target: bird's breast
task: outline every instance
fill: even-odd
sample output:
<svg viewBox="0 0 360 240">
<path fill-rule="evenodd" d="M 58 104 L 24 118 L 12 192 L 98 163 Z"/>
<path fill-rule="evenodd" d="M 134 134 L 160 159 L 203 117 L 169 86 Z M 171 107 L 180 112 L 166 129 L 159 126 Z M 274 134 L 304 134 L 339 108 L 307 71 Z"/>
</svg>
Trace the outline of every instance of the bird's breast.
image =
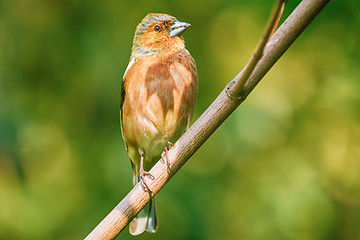
<svg viewBox="0 0 360 240">
<path fill-rule="evenodd" d="M 195 64 L 191 56 L 186 51 L 184 55 L 180 54 L 164 56 L 146 56 L 138 58 L 132 67 L 127 73 L 125 83 L 125 97 L 123 109 L 123 126 L 125 138 L 128 145 L 133 145 L 148 152 L 151 150 L 153 155 L 160 155 L 167 142 L 176 140 L 185 129 L 191 116 L 193 111 L 197 93 L 197 78 Z"/>
</svg>

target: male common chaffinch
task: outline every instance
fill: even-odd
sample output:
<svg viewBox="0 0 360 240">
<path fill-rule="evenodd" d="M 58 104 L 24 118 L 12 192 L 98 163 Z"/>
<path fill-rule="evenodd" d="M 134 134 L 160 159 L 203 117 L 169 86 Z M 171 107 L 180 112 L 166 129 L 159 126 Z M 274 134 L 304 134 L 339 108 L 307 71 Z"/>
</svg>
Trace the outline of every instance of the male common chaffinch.
<svg viewBox="0 0 360 240">
<path fill-rule="evenodd" d="M 168 144 L 177 140 L 189 125 L 192 115 L 197 95 L 197 87 L 198 89 L 196 66 L 193 58 L 185 48 L 184 41 L 181 35 L 191 24 L 178 21 L 175 17 L 165 14 L 150 13 L 138 25 L 135 32 L 130 60 L 123 77 L 121 93 L 120 110 L 120 117 L 122 133 L 133 171 L 133 184 L 140 182 L 146 191 L 152 192 L 145 180 L 146 176 L 154 178 L 148 171 L 163 156 L 162 152 L 167 148 Z M 155 232 L 158 226 L 154 198 L 150 202 L 137 216 L 130 224 L 129 230 L 132 235 L 137 235 L 145 231 Z"/>
</svg>

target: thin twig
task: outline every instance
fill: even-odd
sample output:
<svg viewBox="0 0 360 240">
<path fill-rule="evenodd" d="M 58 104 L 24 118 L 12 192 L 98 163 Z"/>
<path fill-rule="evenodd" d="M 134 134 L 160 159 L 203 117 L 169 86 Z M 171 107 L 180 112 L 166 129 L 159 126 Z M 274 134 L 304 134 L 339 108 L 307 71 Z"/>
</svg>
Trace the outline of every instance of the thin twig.
<svg viewBox="0 0 360 240">
<path fill-rule="evenodd" d="M 232 81 L 220 94 L 207 110 L 203 113 L 184 135 L 180 138 L 168 152 L 168 158 L 170 166 L 170 171 L 168 171 L 168 166 L 160 161 L 149 171 L 155 177 L 154 181 L 149 179 L 148 185 L 157 194 L 170 179 L 187 161 L 195 152 L 238 106 L 245 98 L 240 101 L 234 101 L 227 93 L 227 89 L 231 89 L 234 85 Z M 256 65 L 245 85 L 243 96 L 247 96 L 275 63 L 311 22 L 330 0 L 303 0 L 299 5 L 280 27 L 270 39 L 264 50 L 263 55 Z M 149 202 L 150 198 L 148 193 L 144 191 L 139 182 L 126 196 L 99 224 L 86 238 L 87 240 L 100 239 L 114 239 L 128 224 L 145 205 Z"/>
<path fill-rule="evenodd" d="M 263 53 L 265 47 L 274 28 L 276 28 L 280 14 L 282 10 L 282 7 L 285 1 L 286 0 L 276 0 L 276 4 L 265 31 L 258 45 L 248 63 L 240 74 L 235 77 L 233 81 L 234 84 L 233 87 L 228 89 L 228 93 L 231 98 L 241 100 L 244 88 L 243 88 L 257 64 Z"/>
<path fill-rule="evenodd" d="M 281 18 L 283 11 L 284 11 L 285 3 L 288 0 L 284 0 L 281 6 L 281 8 L 279 12 L 273 28 L 271 32 L 270 37 L 274 34 L 277 28 Z"/>
</svg>

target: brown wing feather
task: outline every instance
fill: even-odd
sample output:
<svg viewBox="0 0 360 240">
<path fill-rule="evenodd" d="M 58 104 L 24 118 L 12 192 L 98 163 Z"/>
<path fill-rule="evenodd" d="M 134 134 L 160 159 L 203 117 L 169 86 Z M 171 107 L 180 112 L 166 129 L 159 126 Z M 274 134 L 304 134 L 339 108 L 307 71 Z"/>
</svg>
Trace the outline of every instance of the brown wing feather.
<svg viewBox="0 0 360 240">
<path fill-rule="evenodd" d="M 123 139 L 126 139 L 124 138 L 123 125 L 123 108 L 126 92 L 125 85 L 126 79 L 126 75 L 129 70 L 135 62 L 135 59 L 131 59 L 127 67 L 123 76 L 121 87 L 120 104 L 120 123 L 121 131 Z M 129 158 L 132 169 L 133 175 L 133 185 L 135 186 L 139 180 L 138 179 L 138 173 L 134 164 L 134 163 L 130 157 L 129 155 Z M 124 141 L 125 143 L 125 149 L 127 150 L 128 147 L 126 141 Z"/>
<path fill-rule="evenodd" d="M 120 123 L 121 131 L 123 139 L 126 139 L 124 138 L 123 127 L 123 108 L 125 97 L 126 91 L 125 87 L 126 75 L 129 70 L 133 65 L 136 61 L 135 57 L 134 59 L 133 57 L 132 60 L 131 58 L 123 76 L 121 87 L 120 104 Z M 127 151 L 127 145 L 125 140 L 125 147 Z"/>
<path fill-rule="evenodd" d="M 120 104 L 120 124 L 122 136 L 124 137 L 123 132 L 123 107 L 125 96 L 126 91 L 125 90 L 125 78 L 123 78 L 121 87 Z"/>
</svg>

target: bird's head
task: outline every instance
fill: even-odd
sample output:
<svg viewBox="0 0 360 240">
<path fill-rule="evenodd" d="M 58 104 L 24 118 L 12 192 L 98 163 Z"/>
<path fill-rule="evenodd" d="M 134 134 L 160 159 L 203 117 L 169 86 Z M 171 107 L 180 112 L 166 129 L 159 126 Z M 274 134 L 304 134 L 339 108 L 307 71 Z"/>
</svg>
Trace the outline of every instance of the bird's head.
<svg viewBox="0 0 360 240">
<path fill-rule="evenodd" d="M 181 35 L 190 25 L 189 23 L 179 22 L 175 17 L 165 14 L 150 13 L 139 23 L 136 29 L 134 38 L 133 42 L 132 55 L 144 55 L 151 54 L 162 51 L 171 50 L 176 50 L 184 48 L 184 41 Z"/>
</svg>

